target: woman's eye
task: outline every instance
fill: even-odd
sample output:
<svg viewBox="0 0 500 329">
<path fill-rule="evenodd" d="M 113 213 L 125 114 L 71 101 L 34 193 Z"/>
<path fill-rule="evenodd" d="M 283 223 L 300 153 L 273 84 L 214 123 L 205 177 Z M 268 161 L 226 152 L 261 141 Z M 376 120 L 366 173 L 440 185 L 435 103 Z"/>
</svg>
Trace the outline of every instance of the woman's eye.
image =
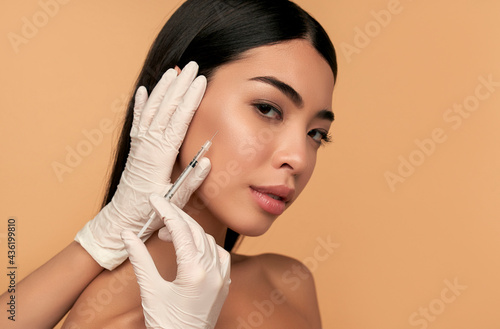
<svg viewBox="0 0 500 329">
<path fill-rule="evenodd" d="M 328 133 L 328 132 L 316 129 L 312 129 L 308 134 L 313 140 L 320 144 L 322 143 L 326 144 L 331 142 L 331 137 Z"/>
<path fill-rule="evenodd" d="M 257 104 L 254 104 L 254 105 L 260 113 L 262 115 L 269 118 L 281 120 L 282 118 L 282 113 L 272 105 L 261 103 Z"/>
</svg>

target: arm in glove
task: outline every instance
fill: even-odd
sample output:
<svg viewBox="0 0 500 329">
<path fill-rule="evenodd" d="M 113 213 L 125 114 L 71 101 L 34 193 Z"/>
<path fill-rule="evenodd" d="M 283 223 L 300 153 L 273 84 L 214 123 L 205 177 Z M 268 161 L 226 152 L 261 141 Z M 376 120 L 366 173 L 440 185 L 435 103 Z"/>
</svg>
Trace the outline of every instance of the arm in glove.
<svg viewBox="0 0 500 329">
<path fill-rule="evenodd" d="M 110 203 L 103 208 L 94 219 L 88 222 L 77 234 L 75 238 L 103 268 L 111 270 L 122 263 L 127 256 L 120 234 L 125 228 L 137 234 L 148 219 L 152 209 L 148 201 L 151 192 L 165 195 L 171 186 L 171 178 L 172 168 L 192 117 L 200 103 L 206 88 L 206 78 L 202 76 L 196 77 L 199 65 L 190 61 L 178 76 L 174 69 L 170 69 L 165 73 L 152 92 L 149 99 L 145 88 L 141 86 L 136 92 L 133 122 L 130 134 L 131 138 L 130 152 L 116 192 Z M 172 199 L 173 203 L 182 208 L 188 200 L 193 191 L 197 189 L 210 170 L 210 161 L 204 158 L 184 184 L 179 189 Z M 156 230 L 165 225 L 157 216 L 143 236 L 144 241 Z"/>
<path fill-rule="evenodd" d="M 193 219 L 170 202 L 158 195 L 152 195 L 150 199 L 151 203 L 158 215 L 164 218 L 166 227 L 161 230 L 159 235 L 162 240 L 172 241 L 175 248 L 178 266 L 176 279 L 172 282 L 166 281 L 159 274 L 152 259 L 145 246 L 132 232 L 123 231 L 122 236 L 140 286 L 143 309 L 147 328 L 161 329 L 194 328 L 202 329 L 214 328 L 229 290 L 230 278 L 230 254 L 218 245 L 212 236 L 205 233 L 202 227 Z"/>
</svg>

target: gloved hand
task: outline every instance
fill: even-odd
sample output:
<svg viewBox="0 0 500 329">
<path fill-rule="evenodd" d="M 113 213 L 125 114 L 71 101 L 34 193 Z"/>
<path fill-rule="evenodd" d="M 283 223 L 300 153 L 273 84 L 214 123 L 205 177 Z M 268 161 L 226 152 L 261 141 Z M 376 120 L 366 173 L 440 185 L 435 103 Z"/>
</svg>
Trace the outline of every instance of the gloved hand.
<svg viewBox="0 0 500 329">
<path fill-rule="evenodd" d="M 162 329 L 183 329 L 190 328 L 205 329 L 214 328 L 229 290 L 230 278 L 230 254 L 225 250 L 217 245 L 213 237 L 205 233 L 202 227 L 193 219 L 181 210 L 159 195 L 152 195 L 150 199 L 151 204 L 155 210 L 165 221 L 166 227 L 161 230 L 159 236 L 162 240 L 172 241 L 175 248 L 178 266 L 176 279 L 172 282 L 166 281 L 159 274 L 152 259 L 145 246 L 135 234 L 129 231 L 123 231 L 122 236 L 137 278 L 140 288 L 144 315 L 147 328 Z"/>
<path fill-rule="evenodd" d="M 199 105 L 206 89 L 206 78 L 202 76 L 197 77 L 198 65 L 194 62 L 189 62 L 178 76 L 176 70 L 170 69 L 166 72 L 155 87 L 148 100 L 146 88 L 142 86 L 138 88 L 135 98 L 134 114 L 131 132 L 131 145 L 126 164 L 116 191 L 111 201 L 90 221 L 78 232 L 75 238 L 103 268 L 111 270 L 121 264 L 127 257 L 123 242 L 119 235 L 125 228 L 137 234 L 148 219 L 152 209 L 148 201 L 150 194 L 155 193 L 165 195 L 171 186 L 171 178 L 172 168 L 192 117 Z M 181 208 L 185 205 L 194 190 L 198 188 L 210 170 L 210 161 L 206 158 L 202 158 L 198 165 L 172 198 L 172 202 Z M 144 241 L 156 230 L 164 225 L 158 216 L 151 224 L 142 237 Z"/>
</svg>

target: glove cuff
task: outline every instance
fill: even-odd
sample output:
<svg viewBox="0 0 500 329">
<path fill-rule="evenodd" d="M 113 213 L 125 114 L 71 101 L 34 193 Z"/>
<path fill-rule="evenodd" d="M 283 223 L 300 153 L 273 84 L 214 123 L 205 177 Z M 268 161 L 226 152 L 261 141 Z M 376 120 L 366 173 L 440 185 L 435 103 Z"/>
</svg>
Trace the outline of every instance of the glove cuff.
<svg viewBox="0 0 500 329">
<path fill-rule="evenodd" d="M 106 248 L 100 244 L 95 238 L 90 228 L 90 220 L 77 234 L 74 240 L 80 244 L 93 258 L 100 266 L 108 270 L 113 270 L 127 259 L 128 255 L 126 251 L 123 243 L 120 243 L 122 248 L 118 249 L 112 249 Z"/>
</svg>

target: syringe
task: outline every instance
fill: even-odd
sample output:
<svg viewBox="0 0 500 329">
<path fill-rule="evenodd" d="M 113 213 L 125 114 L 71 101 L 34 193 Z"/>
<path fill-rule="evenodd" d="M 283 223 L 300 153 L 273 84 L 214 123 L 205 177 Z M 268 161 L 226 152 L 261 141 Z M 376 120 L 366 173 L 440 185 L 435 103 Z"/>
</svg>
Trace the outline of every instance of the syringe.
<svg viewBox="0 0 500 329">
<path fill-rule="evenodd" d="M 185 180 L 198 163 L 199 159 L 201 159 L 209 149 L 212 144 L 212 141 L 218 132 L 217 130 L 210 140 L 207 140 L 192 160 L 189 164 L 184 170 L 171 187 L 165 196 L 165 198 L 171 199 L 177 190 Z M 149 219 L 138 234 L 137 236 L 140 238 L 151 223 L 155 217 L 155 213 L 153 209 L 149 214 Z"/>
</svg>

